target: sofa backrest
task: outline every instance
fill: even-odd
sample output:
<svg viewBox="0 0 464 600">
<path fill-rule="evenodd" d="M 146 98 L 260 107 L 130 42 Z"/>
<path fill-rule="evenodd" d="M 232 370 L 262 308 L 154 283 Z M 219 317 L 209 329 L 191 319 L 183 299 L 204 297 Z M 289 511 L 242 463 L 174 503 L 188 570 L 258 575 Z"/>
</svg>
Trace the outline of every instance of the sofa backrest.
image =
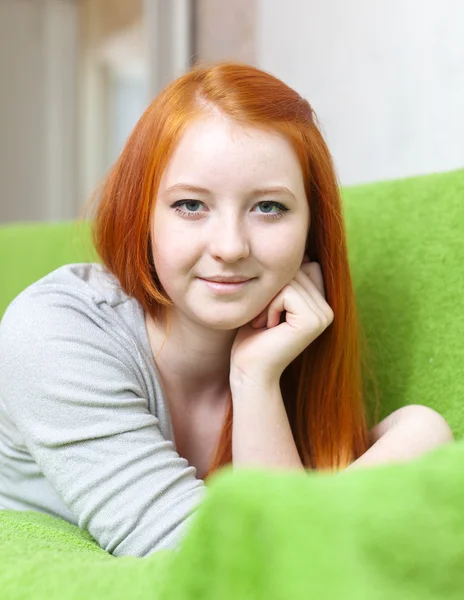
<svg viewBox="0 0 464 600">
<path fill-rule="evenodd" d="M 0 225 L 0 319 L 8 305 L 23 289 L 55 269 L 65 264 L 91 261 L 100 262 L 90 242 L 90 227 L 88 222 L 63 221 L 50 223 L 42 222 L 29 222 Z"/>
<path fill-rule="evenodd" d="M 381 396 L 381 417 L 404 404 L 424 404 L 436 409 L 447 419 L 457 437 L 464 436 L 464 169 L 454 171 L 363 185 L 342 189 L 351 269 L 360 316 L 370 346 L 372 367 L 378 379 Z"/>
</svg>

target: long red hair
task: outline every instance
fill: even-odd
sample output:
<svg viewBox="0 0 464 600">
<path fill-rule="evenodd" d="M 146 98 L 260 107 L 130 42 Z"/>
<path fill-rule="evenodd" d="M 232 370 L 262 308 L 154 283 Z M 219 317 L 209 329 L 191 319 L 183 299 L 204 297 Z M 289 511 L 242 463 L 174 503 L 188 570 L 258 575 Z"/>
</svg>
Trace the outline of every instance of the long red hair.
<svg viewBox="0 0 464 600">
<path fill-rule="evenodd" d="M 369 448 L 364 382 L 364 373 L 370 371 L 366 360 L 367 344 L 358 316 L 347 253 L 346 238 L 339 185 L 329 150 L 316 124 L 316 115 L 307 100 L 274 76 L 249 65 L 229 61 L 208 65 L 198 65 L 168 85 L 154 100 L 137 123 L 120 156 L 97 191 L 98 204 L 92 224 L 92 241 L 102 262 L 119 280 L 124 291 L 135 298 L 155 321 L 172 303 L 157 277 L 152 259 L 151 220 L 161 175 L 184 129 L 195 119 L 214 108 L 241 124 L 284 134 L 292 143 L 301 164 L 312 221 L 305 249 L 311 261 L 317 261 L 322 269 L 327 301 L 334 313 L 333 323 L 291 363 L 282 374 L 280 382 L 283 399 L 299 455 L 306 468 L 334 471 L 344 468 Z M 206 476 L 232 461 L 232 396 L 213 461 Z"/>
</svg>

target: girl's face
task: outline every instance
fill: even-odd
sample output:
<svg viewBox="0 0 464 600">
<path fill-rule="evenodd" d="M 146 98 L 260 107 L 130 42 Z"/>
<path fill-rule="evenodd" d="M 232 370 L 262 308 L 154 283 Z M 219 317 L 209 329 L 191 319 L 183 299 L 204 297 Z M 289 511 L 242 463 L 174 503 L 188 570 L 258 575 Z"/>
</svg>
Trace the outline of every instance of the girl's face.
<svg viewBox="0 0 464 600">
<path fill-rule="evenodd" d="M 207 327 L 222 330 L 236 329 L 255 318 L 296 274 L 302 264 L 310 219 L 302 173 L 296 154 L 286 137 L 252 128 L 246 128 L 220 115 L 212 115 L 194 121 L 185 130 L 161 178 L 153 216 L 152 235 L 154 242 L 153 260 L 161 283 L 174 304 L 174 311 L 182 317 Z M 203 279 L 235 275 L 252 279 L 231 293 L 225 294 L 216 293 Z"/>
</svg>

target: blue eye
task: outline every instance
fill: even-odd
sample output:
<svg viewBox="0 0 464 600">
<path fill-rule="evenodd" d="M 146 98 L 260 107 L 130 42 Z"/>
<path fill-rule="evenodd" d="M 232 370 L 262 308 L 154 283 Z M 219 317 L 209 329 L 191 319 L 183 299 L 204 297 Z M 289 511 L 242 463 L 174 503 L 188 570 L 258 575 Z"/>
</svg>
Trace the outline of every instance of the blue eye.
<svg viewBox="0 0 464 600">
<path fill-rule="evenodd" d="M 178 207 L 184 205 L 197 205 L 202 204 L 198 201 L 190 200 L 185 200 L 183 201 L 179 201 L 173 204 L 172 207 L 177 207 L 176 210 L 179 214 L 181 214 L 189 216 L 189 217 L 194 215 L 197 214 L 197 211 L 186 211 L 182 210 Z"/>
<path fill-rule="evenodd" d="M 267 205 L 271 207 L 275 207 L 279 209 L 279 211 L 275 213 L 268 213 L 264 212 L 262 213 L 266 219 L 278 219 L 282 218 L 289 209 L 283 205 L 277 202 L 273 201 L 263 201 L 259 202 L 257 206 L 262 205 Z M 193 200 L 182 200 L 174 203 L 170 208 L 175 208 L 175 211 L 183 216 L 187 216 L 189 218 L 193 218 L 200 213 L 197 211 L 185 211 L 178 207 L 185 205 L 198 205 L 203 204 L 202 202 Z"/>
</svg>

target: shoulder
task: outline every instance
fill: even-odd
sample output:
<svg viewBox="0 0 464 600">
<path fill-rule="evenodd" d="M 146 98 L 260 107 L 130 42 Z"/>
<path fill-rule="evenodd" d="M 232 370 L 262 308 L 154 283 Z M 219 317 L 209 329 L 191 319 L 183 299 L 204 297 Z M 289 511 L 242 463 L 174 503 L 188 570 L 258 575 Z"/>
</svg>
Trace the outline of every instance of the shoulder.
<svg viewBox="0 0 464 600">
<path fill-rule="evenodd" d="M 102 265 L 98 263 L 75 263 L 61 266 L 25 288 L 8 306 L 1 320 L 0 332 L 4 332 L 11 326 L 16 327 L 33 319 L 39 329 L 42 322 L 48 318 L 55 319 L 66 314 L 74 313 L 74 318 L 80 317 L 83 321 L 94 315 L 102 312 L 102 306 L 108 307 L 105 314 L 109 314 L 120 305 L 129 301 L 135 302 L 135 298 L 130 298 L 122 289 L 117 278 Z"/>
<path fill-rule="evenodd" d="M 29 358 L 34 352 L 51 353 L 56 357 L 56 349 L 65 347 L 78 350 L 79 345 L 87 344 L 87 355 L 109 350 L 114 355 L 127 355 L 128 340 L 134 336 L 131 327 L 136 301 L 125 294 L 118 281 L 104 266 L 97 263 L 77 263 L 62 266 L 29 286 L 16 297 L 7 308 L 0 323 L 0 356 L 6 356 L 11 362 L 16 354 L 17 360 Z M 123 310 L 125 304 L 130 304 L 131 311 Z"/>
<path fill-rule="evenodd" d="M 19 407 L 33 397 L 37 405 L 47 406 L 50 402 L 67 397 L 71 390 L 80 395 L 78 404 L 109 401 L 118 397 L 121 391 L 130 390 L 141 398 L 146 398 L 146 379 L 144 375 L 144 366 L 136 337 L 131 326 L 132 305 L 129 311 L 118 310 L 128 299 L 118 285 L 116 280 L 99 265 L 89 263 L 67 265 L 49 274 L 24 290 L 8 306 L 0 324 L 0 391 L 8 389 L 11 397 Z"/>
<path fill-rule="evenodd" d="M 108 271 L 104 265 L 97 263 L 73 263 L 61 266 L 28 286 L 11 302 L 7 310 L 17 305 L 24 306 L 33 297 L 52 298 L 58 296 L 80 298 L 87 301 L 96 303 L 105 302 L 114 306 L 129 299 L 122 289 L 118 280 L 113 274 Z"/>
</svg>

